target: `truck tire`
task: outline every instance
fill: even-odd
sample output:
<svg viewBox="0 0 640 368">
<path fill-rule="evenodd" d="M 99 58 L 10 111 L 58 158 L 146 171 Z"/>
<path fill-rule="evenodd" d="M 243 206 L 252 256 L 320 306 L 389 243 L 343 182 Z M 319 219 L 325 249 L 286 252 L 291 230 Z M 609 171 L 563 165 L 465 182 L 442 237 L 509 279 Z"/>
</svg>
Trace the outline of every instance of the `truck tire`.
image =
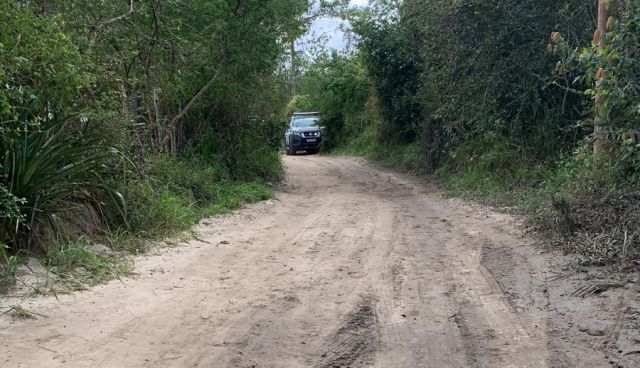
<svg viewBox="0 0 640 368">
<path fill-rule="evenodd" d="M 290 141 L 286 148 L 287 155 L 295 155 L 296 153 L 295 149 L 293 145 Z"/>
</svg>

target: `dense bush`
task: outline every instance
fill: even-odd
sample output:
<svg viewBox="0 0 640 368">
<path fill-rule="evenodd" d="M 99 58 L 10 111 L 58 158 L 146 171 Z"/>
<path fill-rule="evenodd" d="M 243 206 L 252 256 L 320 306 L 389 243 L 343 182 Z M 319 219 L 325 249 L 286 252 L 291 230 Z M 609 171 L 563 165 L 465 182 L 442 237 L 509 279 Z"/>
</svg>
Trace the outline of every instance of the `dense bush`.
<svg viewBox="0 0 640 368">
<path fill-rule="evenodd" d="M 360 56 L 371 77 L 372 85 L 375 90 L 379 110 L 384 122 L 389 126 L 385 129 L 381 129 L 379 139 L 384 141 L 393 140 L 408 143 L 413 142 L 420 133 L 420 125 L 423 119 L 422 97 L 419 93 L 421 86 L 420 76 L 422 68 L 422 61 L 416 51 L 417 45 L 412 38 L 411 30 L 400 22 L 372 17 L 366 13 L 353 25 L 361 40 L 359 47 Z"/>
<path fill-rule="evenodd" d="M 425 171 L 433 171 L 450 162 L 459 148 L 469 142 L 477 150 L 474 155 L 482 154 L 494 140 L 507 140 L 511 148 L 520 152 L 514 154 L 540 161 L 552 161 L 557 154 L 571 152 L 589 132 L 575 123 L 583 117 L 583 107 L 589 100 L 583 95 L 568 92 L 550 77 L 557 60 L 547 53 L 548 34 L 559 25 L 573 37 L 572 42 L 585 44 L 584 36 L 592 34 L 591 18 L 586 16 L 594 6 L 577 6 L 571 2 L 495 1 L 464 1 L 410 0 L 397 5 L 381 2 L 380 11 L 363 11 L 353 17 L 353 29 L 359 44 L 356 55 L 321 59 L 307 71 L 301 89 L 307 104 L 322 111 L 330 127 L 335 126 L 341 140 L 362 133 L 365 127 L 375 121 L 375 139 L 386 144 L 418 144 L 417 154 Z M 356 130 L 349 130 L 346 122 L 364 114 L 375 118 L 362 120 L 364 125 Z"/>
<path fill-rule="evenodd" d="M 450 193 L 468 195 L 496 205 L 521 208 L 527 211 L 539 229 L 569 249 L 579 251 L 595 264 L 638 255 L 632 248 L 640 243 L 637 220 L 639 164 L 638 125 L 638 86 L 640 2 L 608 2 L 614 12 L 604 49 L 592 44 L 595 27 L 596 2 L 496 0 L 482 1 L 407 0 L 402 2 L 376 1 L 370 10 L 353 13 L 353 35 L 358 41 L 357 52 L 328 62 L 323 59 L 308 69 L 303 84 L 304 103 L 320 110 L 339 132 L 338 151 L 357 153 L 406 170 L 436 173 L 447 182 Z M 598 113 L 606 141 L 604 154 L 596 159 L 592 156 L 594 101 L 598 93 L 602 100 Z M 352 131 L 346 128 L 358 116 L 368 117 L 361 128 Z M 607 212 L 607 226 L 598 225 L 603 219 L 597 211 Z M 330 89 L 332 85 L 344 83 L 348 89 Z M 343 65 L 358 69 L 357 74 Z"/>
<path fill-rule="evenodd" d="M 230 211 L 243 204 L 271 198 L 271 191 L 259 182 L 239 182 L 233 179 L 227 167 L 222 164 L 204 160 L 198 157 L 174 160 L 167 157 L 158 157 L 149 164 L 149 173 L 142 178 L 129 180 L 119 184 L 119 190 L 127 200 L 125 204 L 124 218 L 118 213 L 112 213 L 110 219 L 116 226 L 124 220 L 126 227 L 122 229 L 129 233 L 147 236 L 170 235 L 188 228 L 201 218 Z"/>
<path fill-rule="evenodd" d="M 611 31 L 602 37 L 606 39 L 604 47 L 596 43 L 586 48 L 575 48 L 559 32 L 549 46 L 559 58 L 556 70 L 556 83 L 564 85 L 566 89 L 589 96 L 591 101 L 600 100 L 596 113 L 597 117 L 600 122 L 592 139 L 599 138 L 605 145 L 603 165 L 615 166 L 615 171 L 619 174 L 616 182 L 625 181 L 632 185 L 640 182 L 640 85 L 638 81 L 640 53 L 640 2 L 631 1 L 627 4 L 621 3 L 611 5 L 614 14 L 608 22 Z"/>
<path fill-rule="evenodd" d="M 376 103 L 371 99 L 369 79 L 359 57 L 346 57 L 334 53 L 330 55 L 326 55 L 310 66 L 300 83 L 301 95 L 294 99 L 295 109 L 302 111 L 320 111 L 322 123 L 326 128 L 325 148 L 332 148 L 348 143 L 350 139 L 364 133 L 374 120 L 378 113 L 373 108 L 367 111 L 367 107 Z"/>
<path fill-rule="evenodd" d="M 3 25 L 3 31 L 0 35 L 0 150 L 0 168 L 2 208 L 0 220 L 0 240 L 15 248 L 32 246 L 37 241 L 34 237 L 51 230 L 55 231 L 60 224 L 60 216 L 71 203 L 91 202 L 98 205 L 98 198 L 107 188 L 102 185 L 102 178 L 108 171 L 106 164 L 114 152 L 108 145 L 100 143 L 92 125 L 77 117 L 83 112 L 84 93 L 90 84 L 90 76 L 81 70 L 86 62 L 63 32 L 57 21 L 44 19 L 4 2 L 0 6 L 0 21 Z"/>
<path fill-rule="evenodd" d="M 65 0 L 0 1 L 0 237 L 0 243 L 7 245 L 8 255 L 23 250 L 47 255 L 48 247 L 73 241 L 80 235 L 104 236 L 124 232 L 132 236 L 167 234 L 184 228 L 203 216 L 226 211 L 241 204 L 269 197 L 269 191 L 261 184 L 279 179 L 283 171 L 278 149 L 290 81 L 281 66 L 290 42 L 304 32 L 306 22 L 302 16 L 309 4 L 305 0 L 189 1 L 138 0 L 134 1 L 81 2 Z M 81 223 L 84 217 L 91 219 L 90 224 Z"/>
</svg>

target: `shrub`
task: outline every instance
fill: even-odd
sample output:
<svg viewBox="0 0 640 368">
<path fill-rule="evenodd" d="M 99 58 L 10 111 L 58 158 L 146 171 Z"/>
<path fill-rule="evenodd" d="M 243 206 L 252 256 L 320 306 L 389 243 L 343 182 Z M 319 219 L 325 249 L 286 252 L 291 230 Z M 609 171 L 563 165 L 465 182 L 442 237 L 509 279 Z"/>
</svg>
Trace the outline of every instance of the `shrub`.
<svg viewBox="0 0 640 368">
<path fill-rule="evenodd" d="M 87 285 L 94 285 L 111 278 L 131 272 L 131 265 L 120 256 L 112 255 L 100 254 L 90 249 L 90 241 L 87 237 L 82 237 L 75 242 L 55 243 L 48 247 L 42 261 L 43 265 L 50 271 L 63 279 L 66 279 L 73 288 L 79 290 L 85 289 Z"/>
<path fill-rule="evenodd" d="M 193 224 L 197 217 L 197 214 L 194 207 L 195 201 L 191 192 L 186 189 L 180 192 L 172 189 L 170 185 L 147 179 L 140 179 L 121 184 L 121 191 L 126 200 L 126 227 L 130 232 L 144 237 L 169 235 L 182 230 Z"/>
<path fill-rule="evenodd" d="M 177 160 L 172 160 L 166 157 L 161 157 L 150 162 L 147 177 L 140 179 L 135 179 L 119 183 L 126 205 L 126 218 L 121 218 L 117 213 L 109 219 L 116 226 L 124 221 L 129 232 L 139 236 L 150 237 L 171 235 L 187 229 L 200 218 L 230 211 L 244 204 L 270 198 L 272 194 L 270 190 L 258 182 L 243 183 L 232 180 L 226 168 L 218 163 L 208 162 L 202 158 L 184 158 Z"/>
<path fill-rule="evenodd" d="M 18 265 L 18 256 L 9 254 L 9 248 L 4 244 L 0 242 L 0 286 L 13 280 L 14 280 L 16 272 Z"/>
<path fill-rule="evenodd" d="M 70 135 L 63 122 L 51 122 L 41 125 L 24 125 L 18 137 L 14 139 L 3 137 L 0 141 L 0 151 L 4 153 L 0 165 L 0 174 L 8 191 L 4 198 L 14 198 L 13 207 L 19 210 L 17 214 L 3 216 L 0 229 L 1 240 L 6 241 L 13 247 L 29 247 L 33 245 L 31 235 L 36 231 L 51 229 L 54 233 L 58 233 L 58 219 L 70 203 L 86 202 L 99 203 L 98 197 L 109 189 L 103 183 L 107 160 L 114 152 L 94 139 L 80 134 L 76 136 Z"/>
<path fill-rule="evenodd" d="M 216 195 L 219 184 L 230 180 L 229 170 L 225 167 L 221 165 L 220 161 L 208 160 L 197 156 L 176 161 L 165 156 L 154 159 L 150 164 L 149 174 L 151 180 L 157 181 L 159 185 L 167 185 L 170 190 L 191 195 L 196 202 L 203 204 L 217 199 Z"/>
<path fill-rule="evenodd" d="M 83 101 L 91 100 L 83 93 L 91 87 L 91 77 L 82 70 L 88 63 L 64 32 L 58 20 L 38 16 L 11 2 L 1 2 L 0 7 L 0 24 L 4 25 L 0 37 L 0 156 L 0 241 L 4 242 L 14 251 L 19 248 L 34 248 L 46 243 L 38 244 L 34 235 L 49 233 L 57 235 L 61 218 L 69 204 L 82 202 L 100 206 L 100 199 L 109 189 L 103 185 L 103 177 L 107 170 L 109 158 L 114 152 L 100 140 L 92 125 L 85 120 L 77 118 L 84 107 Z"/>
</svg>

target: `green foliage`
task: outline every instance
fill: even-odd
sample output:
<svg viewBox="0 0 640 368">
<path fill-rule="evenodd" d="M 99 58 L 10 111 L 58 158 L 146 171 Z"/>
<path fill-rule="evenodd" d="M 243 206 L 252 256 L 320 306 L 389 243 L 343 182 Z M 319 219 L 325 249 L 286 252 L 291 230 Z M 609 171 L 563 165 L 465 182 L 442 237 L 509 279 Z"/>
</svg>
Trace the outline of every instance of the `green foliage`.
<svg viewBox="0 0 640 368">
<path fill-rule="evenodd" d="M 354 13 L 352 21 L 359 44 L 357 52 L 332 63 L 322 59 L 305 73 L 304 105 L 320 106 L 327 100 L 329 107 L 318 108 L 335 122 L 339 138 L 335 152 L 357 154 L 409 171 L 434 172 L 447 183 L 449 194 L 469 196 L 493 205 L 515 208 L 527 212 L 532 223 L 555 244 L 580 255 L 584 263 L 599 264 L 618 262 L 627 266 L 640 257 L 636 249 L 640 239 L 637 229 L 639 201 L 637 191 L 639 181 L 638 108 L 640 104 L 638 84 L 640 4 L 636 1 L 618 3 L 613 31 L 606 36 L 606 46 L 601 50 L 591 42 L 595 25 L 596 3 L 572 0 L 550 1 L 407 0 L 402 2 L 377 1 L 372 9 Z M 592 157 L 594 99 L 598 92 L 603 100 L 598 113 L 603 123 L 603 133 L 609 137 L 604 155 L 596 164 Z M 344 127 L 358 115 L 369 117 L 360 129 L 349 130 Z M 343 84 L 346 79 L 348 88 L 335 92 L 328 87 Z M 362 91 L 364 96 L 351 100 L 349 90 Z M 343 65 L 356 65 L 360 73 L 352 73 Z M 561 35 L 548 36 L 552 30 L 560 31 Z"/>
<path fill-rule="evenodd" d="M 68 281 L 72 288 L 76 290 L 83 290 L 88 286 L 97 284 L 105 280 L 120 276 L 131 272 L 131 268 L 130 264 L 120 257 L 99 254 L 90 249 L 90 240 L 82 236 L 78 241 L 69 243 L 59 244 L 54 244 L 47 248 L 46 253 L 43 260 L 43 264 L 49 271 L 63 279 Z"/>
<path fill-rule="evenodd" d="M 572 94 L 542 77 L 552 69 L 554 60 L 545 54 L 545 40 L 539 37 L 560 22 L 573 35 L 583 36 L 590 28 L 584 13 L 593 7 L 582 6 L 578 12 L 570 1 L 541 3 L 532 1 L 484 2 L 470 0 L 453 2 L 430 0 L 409 0 L 395 6 L 394 10 L 379 13 L 366 11 L 355 16 L 354 30 L 360 40 L 358 58 L 367 72 L 374 92 L 375 106 L 381 117 L 376 123 L 377 139 L 384 144 L 393 141 L 418 144 L 423 170 L 434 171 L 461 155 L 454 152 L 468 141 L 487 139 L 483 147 L 490 149 L 493 137 L 501 137 L 524 149 L 534 160 L 545 161 L 552 155 L 572 151 L 585 135 L 585 131 L 573 123 L 582 116 L 584 96 Z"/>
<path fill-rule="evenodd" d="M 412 43 L 411 30 L 394 20 L 389 20 L 372 17 L 366 12 L 354 23 L 355 31 L 361 38 L 359 48 L 362 59 L 373 82 L 380 112 L 384 120 L 389 126 L 381 140 L 399 140 L 405 142 L 412 142 L 419 134 L 423 111 L 419 92 L 421 88 L 421 61 L 415 51 L 416 45 Z"/>
<path fill-rule="evenodd" d="M 176 192 L 188 192 L 192 194 L 194 200 L 201 204 L 205 204 L 209 202 L 217 199 L 215 195 L 220 183 L 229 180 L 229 174 L 227 169 L 221 164 L 209 163 L 200 158 L 187 159 L 176 162 L 166 157 L 159 157 L 150 164 L 149 176 L 160 185 L 168 185 L 169 190 Z"/>
<path fill-rule="evenodd" d="M 148 237 L 155 235 L 166 236 L 185 229 L 192 224 L 197 218 L 191 193 L 175 193 L 164 187 L 155 187 L 151 181 L 144 180 L 131 182 L 121 189 L 127 200 L 127 216 L 126 221 L 128 229 L 142 236 Z"/>
<path fill-rule="evenodd" d="M 0 222 L 7 227 L 11 226 L 11 230 L 16 231 L 25 222 L 25 215 L 21 213 L 20 206 L 25 203 L 25 200 L 18 198 L 14 195 L 5 187 L 4 183 L 0 183 Z"/>
<path fill-rule="evenodd" d="M 617 179 L 637 183 L 640 173 L 640 84 L 638 83 L 640 50 L 640 3 L 632 0 L 629 4 L 617 6 L 611 31 L 602 36 L 606 44 L 602 48 L 598 43 L 585 48 L 575 48 L 559 33 L 550 44 L 559 59 L 556 69 L 556 82 L 569 90 L 589 96 L 593 103 L 600 100 L 596 113 L 600 121 L 599 133 L 607 143 L 609 165 L 617 166 L 618 172 L 622 175 Z"/>
<path fill-rule="evenodd" d="M 4 244 L 0 242 L 0 286 L 7 283 L 11 281 L 15 278 L 16 272 L 18 265 L 18 257 L 15 255 L 10 255 L 8 247 Z"/>
<path fill-rule="evenodd" d="M 358 155 L 404 171 L 415 173 L 425 173 L 423 162 L 423 153 L 422 149 L 418 143 L 406 144 L 399 142 L 381 142 L 375 138 L 377 134 L 372 127 L 368 127 L 364 132 L 348 142 L 333 150 L 333 153 L 342 154 Z"/>
<path fill-rule="evenodd" d="M 5 1 L 0 4 L 0 23 L 4 25 L 0 36 L 0 110 L 1 132 L 4 139 L 15 137 L 23 125 L 38 124 L 53 119 L 60 120 L 79 111 L 83 99 L 81 92 L 90 82 L 89 76 L 81 71 L 84 60 L 62 29 L 57 19 L 45 19 L 18 8 L 9 1 Z"/>
<path fill-rule="evenodd" d="M 18 138 L 0 140 L 0 149 L 4 154 L 0 173 L 5 180 L 5 184 L 12 197 L 21 198 L 16 205 L 20 214 L 16 215 L 9 212 L 7 216 L 3 216 L 0 232 L 3 241 L 9 241 L 16 246 L 29 246 L 29 233 L 43 226 L 57 227 L 58 218 L 71 203 L 86 202 L 97 202 L 96 196 L 107 189 L 102 185 L 105 169 L 103 165 L 112 152 L 106 147 L 85 139 L 80 135 L 76 137 L 69 137 L 64 124 L 59 122 L 50 122 L 47 127 L 33 126 L 24 126 Z"/>
<path fill-rule="evenodd" d="M 0 20 L 5 30 L 0 36 L 0 119 L 2 123 L 0 129 L 0 206 L 0 240 L 8 244 L 14 249 L 33 245 L 32 232 L 43 232 L 43 227 L 57 227 L 61 213 L 73 202 L 98 202 L 97 195 L 109 190 L 101 185 L 108 161 L 113 152 L 107 145 L 101 143 L 92 125 L 77 117 L 83 110 L 84 93 L 90 85 L 90 76 L 81 70 L 86 62 L 61 28 L 59 19 L 45 19 L 20 9 L 4 1 L 0 7 Z"/>
<path fill-rule="evenodd" d="M 231 166 L 235 177 L 243 181 L 260 181 L 277 182 L 284 174 L 284 168 L 282 164 L 280 152 L 267 147 L 258 148 L 252 147 L 252 142 L 245 142 L 239 154 L 242 158 L 238 160 Z M 279 136 L 281 138 L 284 134 Z"/>
<path fill-rule="evenodd" d="M 305 94 L 301 95 L 297 95 L 293 97 L 287 106 L 287 113 L 302 112 L 310 112 L 318 108 L 314 104 L 314 100 L 308 95 Z M 309 75 L 308 73 L 303 80 L 304 82 L 308 82 L 310 73 Z M 312 87 L 310 88 L 315 88 L 318 86 L 309 86 L 309 83 L 307 83 L 307 88 Z M 309 90 L 305 92 L 310 92 Z"/>
<path fill-rule="evenodd" d="M 97 235 L 121 234 L 162 235 L 185 229 L 202 216 L 228 210 L 246 202 L 271 196 L 261 183 L 278 180 L 283 172 L 279 153 L 284 108 L 288 100 L 289 79 L 281 64 L 289 42 L 304 33 L 308 21 L 302 17 L 309 5 L 306 0 L 193 1 L 161 0 L 82 2 L 62 0 L 0 3 L 0 190 L 0 241 L 7 243 L 12 254 L 23 248 L 46 254 L 52 241 L 63 243 L 87 231 L 73 228 L 74 209 L 86 206 L 99 215 Z"/>
<path fill-rule="evenodd" d="M 607 160 L 599 164 L 597 171 L 592 157 L 586 155 L 582 148 L 576 154 L 561 157 L 555 165 L 543 165 L 523 160 L 516 165 L 510 161 L 517 159 L 518 151 L 503 146 L 495 149 L 496 154 L 488 157 L 480 157 L 454 172 L 443 169 L 439 173 L 447 182 L 448 194 L 466 196 L 494 206 L 507 207 L 527 215 L 529 225 L 539 231 L 553 245 L 566 251 L 578 254 L 581 263 L 596 265 L 614 264 L 623 268 L 627 267 L 640 257 L 636 244 L 640 243 L 640 235 L 637 231 L 637 224 L 640 219 L 637 209 L 640 199 L 634 186 L 629 186 L 626 179 L 615 164 L 616 160 Z"/>
<path fill-rule="evenodd" d="M 187 229 L 201 218 L 227 212 L 245 204 L 273 197 L 271 191 L 262 184 L 255 182 L 244 183 L 233 181 L 227 168 L 220 162 L 207 162 L 200 158 L 173 160 L 162 156 L 150 164 L 149 174 L 144 178 L 123 183 L 121 190 L 127 201 L 126 221 L 128 233 L 144 237 L 169 236 Z M 110 220 L 117 224 L 121 219 L 117 216 Z M 279 159 L 274 160 L 279 166 Z"/>
<path fill-rule="evenodd" d="M 376 113 L 372 108 L 369 112 L 366 108 L 374 103 L 370 99 L 370 82 L 365 70 L 358 57 L 346 57 L 334 54 L 317 60 L 306 72 L 300 83 L 301 95 L 295 98 L 294 102 L 299 111 L 319 111 L 322 120 L 321 124 L 326 127 L 326 133 L 325 148 L 332 148 L 345 143 L 349 143 L 349 139 L 362 133 L 372 122 Z"/>
</svg>

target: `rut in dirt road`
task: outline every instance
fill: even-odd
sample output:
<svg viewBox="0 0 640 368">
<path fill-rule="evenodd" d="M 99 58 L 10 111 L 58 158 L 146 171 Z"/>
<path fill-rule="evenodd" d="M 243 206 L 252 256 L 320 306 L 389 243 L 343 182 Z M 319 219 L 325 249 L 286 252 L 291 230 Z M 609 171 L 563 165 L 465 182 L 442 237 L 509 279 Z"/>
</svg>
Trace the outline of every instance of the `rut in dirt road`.
<svg viewBox="0 0 640 368">
<path fill-rule="evenodd" d="M 377 313 L 375 307 L 375 300 L 371 297 L 365 297 L 356 307 L 356 308 L 344 317 L 343 323 L 337 331 L 330 337 L 327 352 L 321 355 L 321 362 L 315 365 L 316 368 L 355 367 L 362 367 L 371 365 L 374 361 L 375 355 L 378 345 L 378 324 Z"/>
<path fill-rule="evenodd" d="M 276 201 L 254 205 L 235 214 L 205 221 L 196 228 L 199 240 L 137 260 L 138 278 L 102 285 L 89 292 L 61 296 L 59 302 L 52 298 L 22 300 L 29 309 L 49 317 L 22 321 L 1 319 L 0 366 L 11 367 L 381 367 L 552 367 L 547 332 L 547 300 L 544 291 L 544 266 L 525 263 L 515 266 L 513 282 L 531 290 L 525 304 L 506 298 L 491 272 L 484 267 L 483 258 L 493 249 L 506 249 L 523 243 L 510 218 L 457 200 L 445 200 L 436 188 L 376 167 L 358 159 L 315 156 L 287 157 L 288 178 Z"/>
</svg>

